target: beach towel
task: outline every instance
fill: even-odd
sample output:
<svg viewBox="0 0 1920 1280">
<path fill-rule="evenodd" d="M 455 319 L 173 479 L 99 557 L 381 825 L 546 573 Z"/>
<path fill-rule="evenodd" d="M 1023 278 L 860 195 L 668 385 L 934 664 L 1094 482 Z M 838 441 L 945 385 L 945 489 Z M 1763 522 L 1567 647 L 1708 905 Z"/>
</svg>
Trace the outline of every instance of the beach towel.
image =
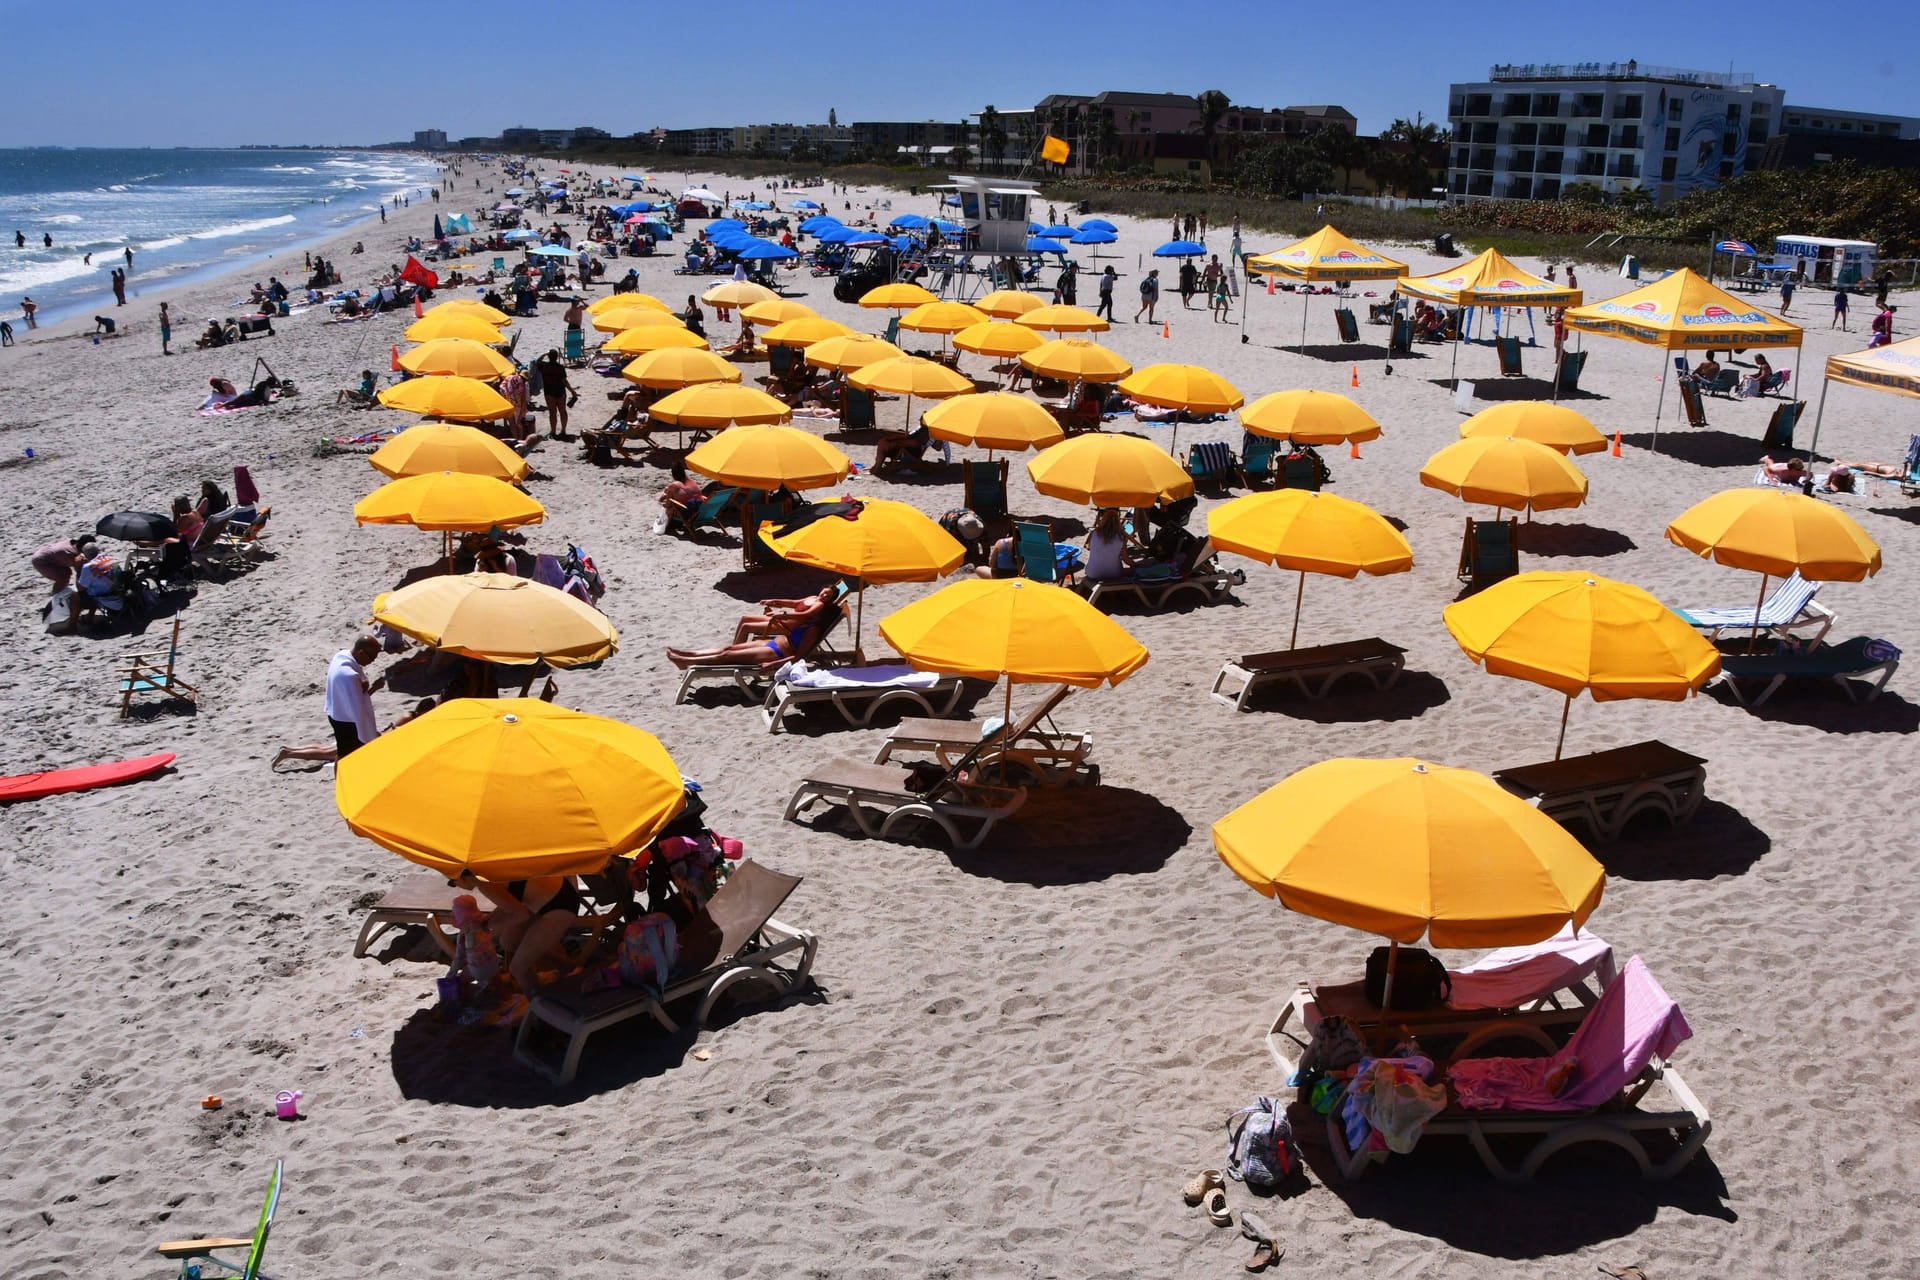
<svg viewBox="0 0 1920 1280">
<path fill-rule="evenodd" d="M 1389 1151 L 1405 1155 L 1415 1147 L 1428 1121 L 1446 1107 L 1446 1089 L 1440 1085 L 1426 1083 L 1433 1070 L 1432 1060 L 1419 1056 L 1388 1058 L 1368 1058 L 1361 1061 L 1345 1095 L 1343 1118 L 1351 1144 L 1357 1132 L 1364 1141 L 1368 1129 L 1376 1133 Z"/>
<path fill-rule="evenodd" d="M 244 465 L 235 465 L 234 472 L 235 497 L 236 505 L 245 507 L 258 505 L 260 493 L 250 474 L 248 467 Z"/>
<path fill-rule="evenodd" d="M 863 667 L 827 669 L 813 667 L 803 659 L 795 659 L 780 667 L 774 677 L 776 681 L 802 688 L 852 690 L 878 688 L 933 688 L 943 679 L 938 673 L 917 671 L 904 664 L 882 664 Z"/>
<path fill-rule="evenodd" d="M 1617 975 L 1612 945 L 1590 933 L 1577 934 L 1568 926 L 1544 943 L 1497 949 L 1469 966 L 1451 971 L 1452 993 L 1445 1007 L 1461 1010 L 1514 1007 L 1568 987 L 1596 974 L 1603 988 L 1611 986 Z"/>
</svg>

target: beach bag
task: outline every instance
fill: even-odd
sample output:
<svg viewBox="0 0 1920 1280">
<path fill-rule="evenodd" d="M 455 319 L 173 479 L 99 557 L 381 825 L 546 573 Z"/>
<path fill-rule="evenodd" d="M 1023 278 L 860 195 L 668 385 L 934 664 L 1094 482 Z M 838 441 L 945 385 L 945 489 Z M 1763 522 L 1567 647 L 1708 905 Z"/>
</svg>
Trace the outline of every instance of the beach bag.
<svg viewBox="0 0 1920 1280">
<path fill-rule="evenodd" d="M 615 962 L 624 985 L 663 987 L 670 976 L 679 953 L 678 932 L 672 917 L 655 911 L 625 926 Z"/>
<path fill-rule="evenodd" d="M 1303 1081 L 1317 1075 L 1326 1075 L 1354 1065 L 1369 1054 L 1366 1043 L 1349 1019 L 1342 1015 L 1330 1015 L 1323 1018 L 1314 1029 L 1301 1058 L 1297 1075 Z"/>
<path fill-rule="evenodd" d="M 1424 1010 L 1444 1004 L 1451 994 L 1451 978 L 1443 964 L 1428 952 L 1415 947 L 1401 947 L 1393 961 L 1393 1010 Z M 1377 947 L 1370 954 L 1365 967 L 1364 994 L 1369 1003 L 1380 1008 L 1386 1008 L 1383 998 L 1389 957 L 1393 951 L 1390 947 Z"/>
<path fill-rule="evenodd" d="M 1253 1104 L 1234 1113 L 1226 1122 L 1229 1145 L 1226 1173 L 1256 1191 L 1274 1191 L 1294 1175 L 1300 1166 L 1300 1155 L 1282 1105 L 1270 1096 L 1261 1095 Z"/>
</svg>

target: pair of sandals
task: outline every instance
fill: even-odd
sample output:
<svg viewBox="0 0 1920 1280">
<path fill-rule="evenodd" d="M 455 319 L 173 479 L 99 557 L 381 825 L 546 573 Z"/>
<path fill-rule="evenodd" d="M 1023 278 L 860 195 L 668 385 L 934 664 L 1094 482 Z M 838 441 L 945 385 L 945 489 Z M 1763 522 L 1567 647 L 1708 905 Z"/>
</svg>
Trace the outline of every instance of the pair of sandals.
<svg viewBox="0 0 1920 1280">
<path fill-rule="evenodd" d="M 1196 1174 L 1183 1188 L 1183 1200 L 1190 1206 L 1203 1208 L 1210 1222 L 1217 1227 L 1233 1226 L 1233 1214 L 1228 1205 L 1224 1191 L 1224 1180 L 1219 1170 L 1209 1169 Z M 1251 1210 L 1241 1214 L 1241 1233 L 1255 1243 L 1255 1252 L 1245 1265 L 1247 1272 L 1258 1272 L 1278 1261 L 1284 1255 L 1284 1247 L 1278 1244 L 1273 1232 Z"/>
</svg>

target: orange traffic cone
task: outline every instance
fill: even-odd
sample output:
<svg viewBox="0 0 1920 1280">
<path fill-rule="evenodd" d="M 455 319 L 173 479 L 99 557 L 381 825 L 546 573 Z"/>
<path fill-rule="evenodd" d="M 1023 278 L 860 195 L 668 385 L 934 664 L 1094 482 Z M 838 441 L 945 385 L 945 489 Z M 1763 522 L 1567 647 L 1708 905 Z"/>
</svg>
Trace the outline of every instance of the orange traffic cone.
<svg viewBox="0 0 1920 1280">
<path fill-rule="evenodd" d="M 420 299 L 416 296 L 413 303 L 413 309 L 416 319 L 422 318 L 423 314 L 423 307 Z"/>
<path fill-rule="evenodd" d="M 1266 279 L 1266 291 L 1269 296 L 1275 295 L 1275 277 L 1269 274 Z"/>
<path fill-rule="evenodd" d="M 397 344 L 390 347 L 390 370 L 396 372 L 402 371 L 402 367 L 399 360 Z"/>
<path fill-rule="evenodd" d="M 1360 385 L 1356 364 L 1352 366 L 1352 370 L 1350 378 L 1350 386 L 1357 389 Z"/>
<path fill-rule="evenodd" d="M 1622 457 L 1622 446 L 1621 433 L 1617 430 L 1613 439 L 1611 450 L 1611 456 L 1616 457 Z"/>
<path fill-rule="evenodd" d="M 1170 322 L 1163 321 L 1163 331 L 1161 336 L 1165 339 L 1170 339 Z"/>
<path fill-rule="evenodd" d="M 1362 457 L 1358 440 L 1350 441 L 1350 458 L 1357 460 Z"/>
</svg>

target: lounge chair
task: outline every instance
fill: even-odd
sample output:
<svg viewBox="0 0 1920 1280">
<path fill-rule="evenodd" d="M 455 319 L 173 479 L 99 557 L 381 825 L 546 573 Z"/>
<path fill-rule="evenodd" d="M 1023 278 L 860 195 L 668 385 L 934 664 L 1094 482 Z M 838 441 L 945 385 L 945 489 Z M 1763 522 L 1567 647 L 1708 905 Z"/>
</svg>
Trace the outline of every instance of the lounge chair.
<svg viewBox="0 0 1920 1280">
<path fill-rule="evenodd" d="M 1242 571 L 1221 569 L 1210 540 L 1202 540 L 1184 569 L 1177 563 L 1139 565 L 1126 577 L 1082 581 L 1079 586 L 1085 589 L 1089 603 L 1099 605 L 1102 601 L 1122 596 L 1132 596 L 1147 609 L 1157 611 L 1168 607 L 1183 596 L 1193 596 L 1195 604 L 1214 604 L 1226 599 L 1232 588 L 1246 580 Z"/>
<path fill-rule="evenodd" d="M 1457 576 L 1476 592 L 1518 574 L 1517 541 L 1517 516 L 1504 520 L 1478 521 L 1468 517 Z"/>
<path fill-rule="evenodd" d="M 989 461 L 969 461 L 963 472 L 963 505 L 985 520 L 1008 515 L 1007 490 L 1008 462 L 1004 459 Z"/>
<path fill-rule="evenodd" d="M 1516 337 L 1503 336 L 1496 339 L 1496 344 L 1499 360 L 1500 374 L 1504 377 L 1523 377 L 1522 353 L 1520 340 Z"/>
<path fill-rule="evenodd" d="M 874 393 L 847 383 L 842 389 L 841 426 L 848 431 L 870 431 L 876 428 L 875 403 Z"/>
<path fill-rule="evenodd" d="M 1494 1176 L 1510 1183 L 1528 1180 L 1557 1152 L 1585 1142 L 1607 1142 L 1630 1153 L 1647 1179 L 1667 1179 L 1679 1173 L 1702 1148 L 1712 1126 L 1706 1110 L 1666 1059 L 1692 1032 L 1680 1010 L 1635 955 L 1588 1013 L 1571 1039 L 1550 1057 L 1457 1059 L 1447 1070 L 1449 1105 L 1426 1123 L 1421 1140 L 1447 1136 L 1466 1137 Z M 1388 1155 L 1368 1143 L 1353 1151 L 1337 1108 L 1328 1118 L 1327 1132 L 1336 1167 L 1351 1180 Z M 1527 1140 L 1529 1147 L 1515 1164 L 1501 1159 L 1491 1141 L 1503 1139 Z M 1658 1111 L 1640 1105 L 1658 1083 L 1673 1100 Z M 1570 1062 L 1578 1063 L 1571 1080 L 1556 1092 L 1544 1083 Z M 1505 1096 L 1508 1105 L 1487 1105 Z"/>
<path fill-rule="evenodd" d="M 1543 943 L 1497 949 L 1470 965 L 1449 971 L 1452 991 L 1444 1005 L 1422 1010 L 1384 1010 L 1366 997 L 1365 981 L 1302 981 L 1278 1012 L 1265 1037 L 1269 1053 L 1285 1079 L 1294 1076 L 1315 1031 L 1328 1016 L 1344 1017 L 1365 1041 L 1411 1031 L 1427 1049 L 1445 1046 L 1448 1056 L 1467 1056 L 1486 1044 L 1508 1039 L 1527 1040 L 1550 1052 L 1559 1047 L 1552 1030 L 1575 1026 L 1617 976 L 1612 946 L 1589 932 L 1576 933 L 1569 927 Z"/>
<path fill-rule="evenodd" d="M 1721 672 L 1717 678 L 1743 706 L 1758 708 L 1790 681 L 1827 680 L 1841 687 L 1854 702 L 1869 702 L 1879 695 L 1899 666 L 1900 652 L 1888 643 L 1860 636 L 1835 645 L 1818 644 L 1805 649 L 1783 648 L 1771 654 L 1723 654 Z M 1765 683 L 1756 695 L 1749 697 L 1741 691 L 1743 684 Z"/>
<path fill-rule="evenodd" d="M 1359 341 L 1359 333 L 1357 321 L 1353 311 L 1345 307 L 1337 307 L 1333 312 L 1340 341 L 1345 344 Z"/>
<path fill-rule="evenodd" d="M 266 533 L 272 507 L 259 507 L 254 518 L 239 529 L 235 529 L 232 522 L 223 522 L 225 527 L 216 532 L 211 542 L 203 548 L 196 543 L 195 555 L 204 564 L 227 569 L 243 566 L 257 559 L 263 549 L 260 540 Z"/>
<path fill-rule="evenodd" d="M 1571 394 L 1578 391 L 1580 377 L 1589 354 L 1584 351 L 1563 351 L 1558 375 L 1559 391 L 1563 394 Z"/>
<path fill-rule="evenodd" d="M 381 897 L 369 911 L 363 922 L 352 953 L 355 958 L 363 958 L 388 933 L 412 927 L 422 927 L 450 959 L 453 955 L 456 931 L 452 922 L 452 900 L 457 892 L 444 876 L 436 874 L 408 875 Z"/>
<path fill-rule="evenodd" d="M 681 932 L 681 962 L 690 968 L 659 988 L 624 986 L 585 991 L 578 976 L 563 980 L 534 994 L 516 1039 L 514 1056 L 561 1086 L 573 1081 L 586 1040 L 594 1033 L 640 1015 L 651 1016 L 668 1033 L 679 1030 L 666 1006 L 694 996 L 701 997 L 694 1021 L 703 1025 L 718 999 L 736 983 L 755 979 L 771 982 L 782 996 L 802 988 L 808 978 L 817 948 L 816 935 L 775 921 L 774 915 L 801 882 L 802 878 L 776 873 L 749 859 L 738 864 L 698 917 Z M 540 1050 L 541 1027 L 550 1028 L 566 1039 L 557 1057 Z"/>
<path fill-rule="evenodd" d="M 777 671 L 791 661 L 802 659 L 818 664 L 830 662 L 841 666 L 853 660 L 851 655 L 830 643 L 832 635 L 846 620 L 846 611 L 835 602 L 796 652 L 767 663 L 714 664 L 690 666 L 683 670 L 674 700 L 676 705 L 686 702 L 697 683 L 728 682 L 755 703 L 763 702 Z"/>
<path fill-rule="evenodd" d="M 1411 316 L 1402 315 L 1393 320 L 1390 342 L 1390 355 L 1411 355 L 1415 338 L 1415 322 Z"/>
<path fill-rule="evenodd" d="M 979 848 L 999 821 L 1014 814 L 1026 800 L 1026 788 L 987 784 L 980 766 L 992 743 L 984 738 L 933 776 L 909 766 L 844 759 L 830 760 L 812 769 L 797 787 L 783 815 L 790 822 L 817 803 L 841 803 L 862 833 L 870 837 L 891 838 L 897 828 L 922 820 L 937 825 L 957 850 L 968 851 Z M 974 827 L 970 838 L 963 833 L 970 823 Z"/>
<path fill-rule="evenodd" d="M 748 501 L 741 510 L 742 563 L 748 569 L 782 563 L 781 555 L 759 538 L 759 529 L 766 524 L 779 525 L 792 510 L 792 503 L 787 501 L 775 502 Z"/>
<path fill-rule="evenodd" d="M 563 359 L 569 367 L 579 367 L 585 363 L 584 332 L 579 329 L 569 329 L 565 332 Z"/>
<path fill-rule="evenodd" d="M 1731 368 L 1723 368 L 1717 373 L 1712 381 L 1700 388 L 1705 394 L 1727 399 L 1734 399 L 1740 379 L 1739 371 Z"/>
<path fill-rule="evenodd" d="M 1240 465 L 1229 445 L 1222 441 L 1198 443 L 1191 445 L 1185 468 L 1197 484 L 1225 490 L 1236 478 L 1242 477 Z"/>
<path fill-rule="evenodd" d="M 1276 480 L 1275 460 L 1277 443 L 1273 438 L 1246 432 L 1243 439 L 1240 464 L 1240 475 L 1243 486 L 1251 489 Z"/>
<path fill-rule="evenodd" d="M 1763 447 L 1772 450 L 1791 450 L 1793 446 L 1793 432 L 1806 407 L 1806 401 L 1788 401 L 1778 405 L 1771 416 L 1763 437 Z"/>
<path fill-rule="evenodd" d="M 1312 456 L 1301 454 L 1292 454 L 1282 460 L 1277 487 L 1315 491 L 1322 489 L 1321 464 Z"/>
<path fill-rule="evenodd" d="M 1920 496 L 1920 434 L 1911 435 L 1904 459 L 1903 474 L 1897 482 L 1903 496 L 1910 497 Z"/>
<path fill-rule="evenodd" d="M 725 529 L 731 526 L 733 514 L 743 501 L 743 491 L 733 486 L 722 486 L 707 494 L 699 504 L 691 505 L 670 501 L 666 504 L 672 516 L 671 526 L 691 536 L 703 528 Z"/>
<path fill-rule="evenodd" d="M 985 750 L 977 757 L 980 775 L 999 778 L 1004 764 L 1020 768 L 1022 775 L 1044 786 L 1059 786 L 1080 776 L 1097 777 L 1099 767 L 1086 763 L 1092 749 L 1092 735 L 1059 730 L 1051 716 L 1072 690 L 1064 685 L 1009 726 L 998 720 L 903 719 L 892 729 L 874 757 L 874 764 L 885 764 L 897 754 L 932 754 L 943 767 L 950 767 L 955 758 L 985 743 Z"/>
<path fill-rule="evenodd" d="M 1581 820 L 1600 841 L 1616 840 L 1633 818 L 1644 812 L 1662 813 L 1674 826 L 1690 820 L 1704 797 L 1706 782 L 1705 760 L 1655 740 L 1595 753 L 1497 771 L 1492 775 L 1501 785 L 1561 823 Z"/>
<path fill-rule="evenodd" d="M 1295 649 L 1252 654 L 1228 660 L 1217 675 L 1209 695 L 1215 700 L 1242 712 L 1261 689 L 1274 684 L 1294 684 L 1307 698 L 1321 699 L 1342 679 L 1354 674 L 1370 681 L 1377 690 L 1392 687 L 1404 668 L 1405 649 L 1376 638 Z"/>
<path fill-rule="evenodd" d="M 180 698 L 190 703 L 197 703 L 197 688 L 178 678 L 175 669 L 179 653 L 180 617 L 175 614 L 167 648 L 120 655 L 117 661 L 128 664 L 120 673 L 121 719 L 129 716 L 131 701 L 136 695 L 155 694 L 165 697 Z M 164 664 L 155 661 L 164 656 Z"/>
<path fill-rule="evenodd" d="M 276 1160 L 254 1234 L 247 1238 L 209 1238 L 164 1242 L 156 1247 L 163 1257 L 180 1262 L 179 1276 L 183 1279 L 204 1276 L 206 1266 L 218 1267 L 221 1273 L 230 1273 L 244 1280 L 256 1280 L 260 1272 L 276 1211 L 283 1178 L 284 1160 Z M 248 1250 L 244 1262 L 236 1264 L 215 1256 L 217 1252 L 242 1249 Z"/>
<path fill-rule="evenodd" d="M 1678 383 L 1679 394 L 1689 426 L 1700 428 L 1708 425 L 1701 396 L 1695 382 L 1690 378 L 1683 378 Z"/>
<path fill-rule="evenodd" d="M 1813 599 L 1821 584 L 1804 579 L 1797 571 L 1781 582 L 1759 607 L 1757 621 L 1760 633 L 1782 640 L 1812 646 L 1824 640 L 1837 615 Z M 1708 640 L 1718 640 L 1723 633 L 1750 630 L 1756 625 L 1756 611 L 1753 605 L 1692 610 L 1674 610 L 1688 625 L 1707 632 Z"/>
<path fill-rule="evenodd" d="M 770 734 L 783 732 L 787 715 L 817 707 L 832 708 L 852 727 L 865 728 L 888 707 L 917 706 L 924 716 L 941 716 L 950 713 L 966 689 L 962 677 L 917 671 L 902 663 L 815 668 L 803 660 L 796 660 L 778 669 L 761 711 Z"/>
<path fill-rule="evenodd" d="M 1049 584 L 1060 584 L 1063 578 L 1071 576 L 1071 570 L 1062 571 L 1058 551 L 1047 526 L 1039 523 L 1019 522 L 1014 525 L 1014 557 L 1021 576 L 1029 580 Z"/>
</svg>

